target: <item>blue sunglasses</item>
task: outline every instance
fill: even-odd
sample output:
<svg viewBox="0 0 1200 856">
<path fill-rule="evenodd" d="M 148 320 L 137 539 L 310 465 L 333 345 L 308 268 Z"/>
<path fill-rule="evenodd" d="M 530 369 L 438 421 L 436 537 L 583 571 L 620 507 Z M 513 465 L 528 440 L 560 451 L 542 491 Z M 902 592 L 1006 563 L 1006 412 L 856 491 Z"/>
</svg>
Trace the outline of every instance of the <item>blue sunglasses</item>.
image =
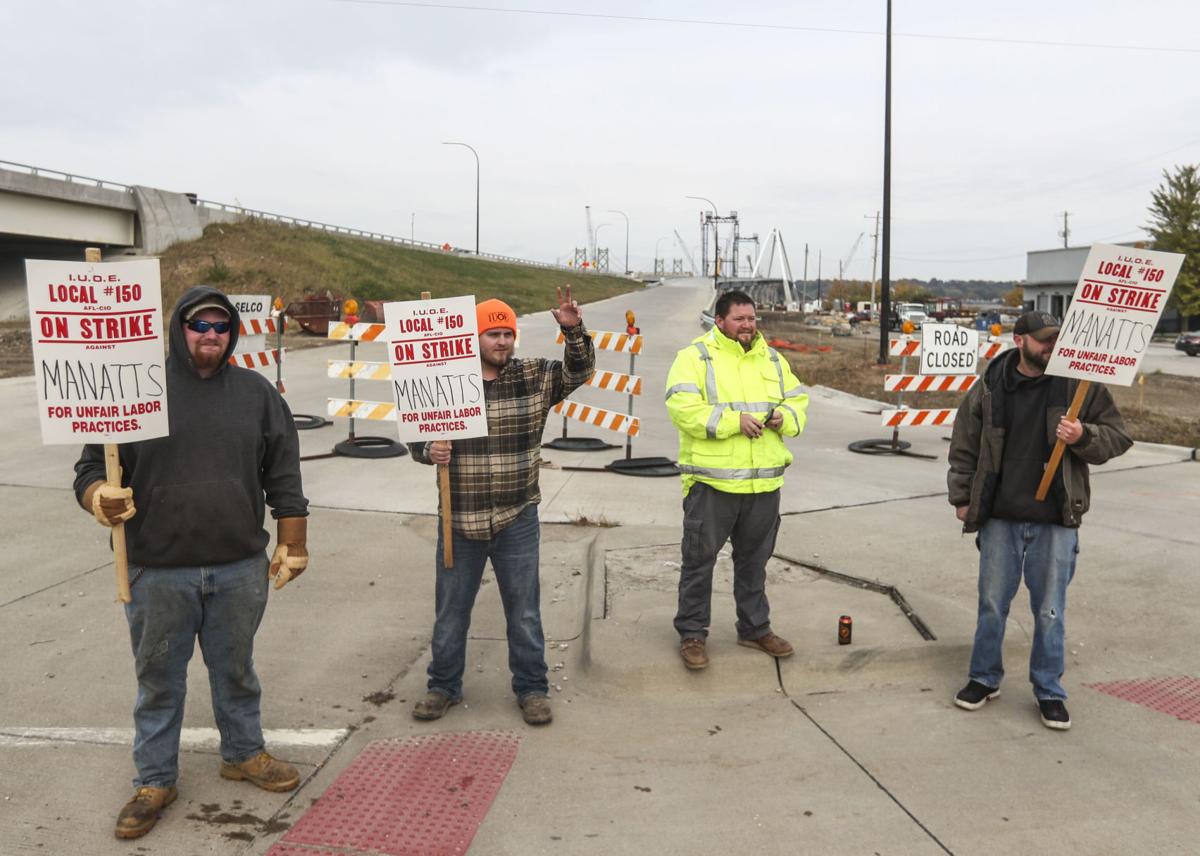
<svg viewBox="0 0 1200 856">
<path fill-rule="evenodd" d="M 225 334 L 231 329 L 231 321 L 221 321 L 213 322 L 205 320 L 195 319 L 186 322 L 187 328 L 197 333 L 203 334 L 212 329 L 218 334 Z"/>
</svg>

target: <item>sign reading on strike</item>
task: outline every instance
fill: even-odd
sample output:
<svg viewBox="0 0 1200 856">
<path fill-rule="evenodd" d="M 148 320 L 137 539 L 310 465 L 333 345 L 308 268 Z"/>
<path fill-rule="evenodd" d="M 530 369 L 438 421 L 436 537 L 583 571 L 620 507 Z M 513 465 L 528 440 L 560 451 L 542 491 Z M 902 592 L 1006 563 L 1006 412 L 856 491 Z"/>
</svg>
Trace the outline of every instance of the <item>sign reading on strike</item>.
<svg viewBox="0 0 1200 856">
<path fill-rule="evenodd" d="M 409 442 L 467 438 L 487 435 L 487 420 L 473 295 L 435 300 L 392 302 L 384 304 L 385 331 L 393 390 L 396 403 L 399 440 Z"/>
<path fill-rule="evenodd" d="M 976 373 L 978 360 L 978 331 L 952 324 L 926 324 L 921 327 L 922 342 L 919 374 L 924 375 L 967 375 Z"/>
<path fill-rule="evenodd" d="M 122 443 L 168 436 L 159 264 L 157 260 L 96 263 L 26 260 L 26 271 L 35 374 L 43 442 L 47 444 Z"/>
<path fill-rule="evenodd" d="M 1046 370 L 1048 374 L 1125 386 L 1133 383 L 1183 261 L 1184 255 L 1113 245 L 1093 244 L 1062 325 L 1054 352 Z"/>
</svg>

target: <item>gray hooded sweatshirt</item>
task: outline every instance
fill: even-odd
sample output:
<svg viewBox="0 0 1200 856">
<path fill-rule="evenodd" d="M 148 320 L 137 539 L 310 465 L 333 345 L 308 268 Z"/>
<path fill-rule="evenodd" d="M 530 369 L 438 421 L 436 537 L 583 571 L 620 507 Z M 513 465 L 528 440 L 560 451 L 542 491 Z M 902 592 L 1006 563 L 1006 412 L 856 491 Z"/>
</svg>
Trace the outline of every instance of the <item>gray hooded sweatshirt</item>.
<svg viewBox="0 0 1200 856">
<path fill-rule="evenodd" d="M 298 438 L 290 409 L 272 384 L 258 373 L 223 362 L 209 379 L 198 376 L 187 348 L 182 320 L 186 309 L 202 301 L 217 301 L 227 308 L 233 325 L 226 359 L 237 345 L 239 317 L 235 308 L 222 293 L 206 285 L 189 288 L 171 312 L 166 370 L 169 436 L 119 445 L 123 486 L 131 487 L 137 512 L 125 525 L 129 564 L 150 567 L 206 566 L 243 560 L 263 551 L 271 538 L 263 526 L 266 505 L 271 506 L 273 518 L 307 516 L 307 501 L 302 491 Z M 105 478 L 103 445 L 86 445 L 75 467 L 74 490 L 79 501 L 89 484 Z"/>
</svg>

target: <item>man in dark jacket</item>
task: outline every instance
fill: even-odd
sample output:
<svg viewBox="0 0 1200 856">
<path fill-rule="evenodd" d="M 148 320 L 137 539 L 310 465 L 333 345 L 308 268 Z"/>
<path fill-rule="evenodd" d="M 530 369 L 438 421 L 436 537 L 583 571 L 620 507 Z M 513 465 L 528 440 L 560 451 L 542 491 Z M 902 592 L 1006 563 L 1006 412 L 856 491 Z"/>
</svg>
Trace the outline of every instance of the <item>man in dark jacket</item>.
<svg viewBox="0 0 1200 856">
<path fill-rule="evenodd" d="M 184 294 L 171 315 L 166 376 L 170 436 L 120 445 L 121 487 L 106 485 L 103 447 L 86 445 L 76 466 L 75 495 L 103 526 L 125 521 L 132 601 L 125 606 L 139 687 L 134 712 L 135 796 L 120 811 L 115 830 L 117 838 L 137 838 L 153 828 L 160 811 L 175 800 L 188 662 L 198 636 L 210 679 L 214 717 L 220 733 L 221 777 L 248 781 L 269 791 L 290 791 L 300 782 L 297 769 L 265 753 L 260 714 L 261 688 L 252 663 L 253 639 L 266 608 L 268 577 L 277 577 L 277 588 L 305 569 L 307 501 L 302 492 L 297 436 L 291 412 L 273 385 L 259 374 L 227 363 L 238 339 L 239 313 L 222 293 L 200 285 Z M 278 523 L 278 545 L 270 563 L 264 551 L 270 539 L 262 524 L 267 504 Z"/>
<path fill-rule="evenodd" d="M 1009 607 L 1024 575 L 1035 623 L 1029 674 L 1044 726 L 1062 730 L 1071 727 L 1061 680 L 1064 669 L 1066 589 L 1075 571 L 1080 520 L 1091 504 L 1087 464 L 1100 464 L 1125 452 L 1132 444 L 1114 401 L 1104 385 L 1092 384 L 1075 421 L 1065 415 L 1079 382 L 1044 374 L 1059 333 L 1059 322 L 1049 314 L 1035 311 L 1022 314 L 1014 327 L 1015 348 L 992 362 L 981 381 L 972 388 L 957 412 L 949 454 L 949 500 L 966 532 L 976 532 L 980 552 L 978 619 L 967 685 L 955 696 L 956 706 L 974 711 L 998 695 L 1003 673 L 1002 646 Z M 1067 447 L 1044 503 L 1034 497 L 1055 442 L 1061 439 Z"/>
</svg>

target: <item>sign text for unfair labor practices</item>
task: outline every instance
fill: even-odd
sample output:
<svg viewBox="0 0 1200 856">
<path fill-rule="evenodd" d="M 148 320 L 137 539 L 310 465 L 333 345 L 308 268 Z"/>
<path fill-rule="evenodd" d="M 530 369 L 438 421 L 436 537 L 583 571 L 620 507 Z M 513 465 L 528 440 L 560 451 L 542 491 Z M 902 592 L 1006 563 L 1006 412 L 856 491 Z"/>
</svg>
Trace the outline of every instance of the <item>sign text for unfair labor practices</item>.
<svg viewBox="0 0 1200 856">
<path fill-rule="evenodd" d="M 26 272 L 38 405 L 44 443 L 123 443 L 166 436 L 168 429 L 159 267 L 158 260 L 96 263 L 26 260 Z"/>
<path fill-rule="evenodd" d="M 978 360 L 978 331 L 952 324 L 923 324 L 921 330 L 922 337 L 919 375 L 968 375 L 976 373 Z"/>
<path fill-rule="evenodd" d="M 474 297 L 464 296 L 434 300 L 392 302 L 384 304 L 385 330 L 393 390 L 396 402 L 399 439 L 403 442 L 413 442 L 486 436 L 488 432 L 484 388 L 478 349 L 478 339 Z"/>
<path fill-rule="evenodd" d="M 1126 386 L 1133 383 L 1182 263 L 1184 255 L 1114 245 L 1094 244 L 1091 249 L 1062 325 L 1053 355 L 1047 367 L 1048 374 Z"/>
</svg>

